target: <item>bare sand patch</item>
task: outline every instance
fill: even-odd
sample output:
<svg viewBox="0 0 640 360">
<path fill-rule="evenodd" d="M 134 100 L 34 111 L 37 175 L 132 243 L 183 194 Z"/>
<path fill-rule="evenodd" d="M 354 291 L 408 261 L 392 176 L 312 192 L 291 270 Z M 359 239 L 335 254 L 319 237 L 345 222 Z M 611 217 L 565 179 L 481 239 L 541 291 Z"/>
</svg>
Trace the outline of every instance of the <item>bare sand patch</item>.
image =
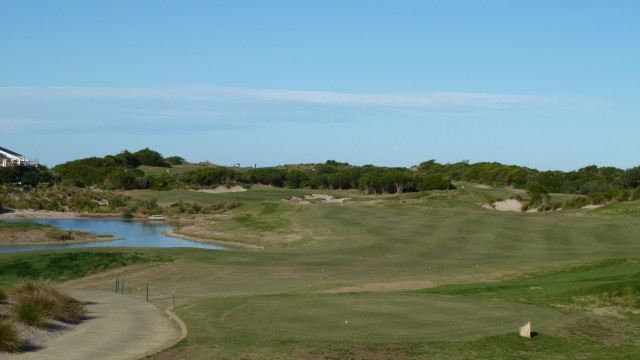
<svg viewBox="0 0 640 360">
<path fill-rule="evenodd" d="M 495 209 L 499 211 L 503 211 L 520 212 L 522 208 L 522 204 L 520 201 L 513 199 L 508 199 L 502 201 L 496 202 L 494 203 Z"/>
<path fill-rule="evenodd" d="M 248 190 L 244 188 L 236 185 L 237 186 L 229 186 L 231 187 L 223 186 L 219 186 L 214 189 L 203 189 L 197 190 L 198 192 L 211 193 L 227 193 L 244 192 Z"/>
<path fill-rule="evenodd" d="M 522 202 L 514 199 L 508 199 L 500 201 L 490 204 L 484 204 L 480 206 L 486 209 L 507 212 L 522 212 Z"/>
<path fill-rule="evenodd" d="M 437 286 L 437 283 L 430 281 L 400 281 L 398 282 L 378 283 L 366 284 L 355 286 L 342 287 L 323 291 L 321 293 L 334 294 L 341 293 L 364 292 L 390 292 L 431 288 Z"/>
<path fill-rule="evenodd" d="M 281 199 L 282 201 L 287 202 L 293 204 L 303 204 L 301 205 L 309 204 L 312 202 L 308 201 L 296 196 L 292 196 L 291 198 L 287 199 Z"/>
<path fill-rule="evenodd" d="M 605 205 L 587 205 L 580 208 L 583 209 L 594 209 L 599 208 Z"/>
<path fill-rule="evenodd" d="M 9 210 L 5 209 L 0 215 L 0 219 L 70 219 L 77 218 L 81 215 L 76 212 L 60 212 L 41 210 L 33 210 L 29 209 L 21 210 Z"/>
<path fill-rule="evenodd" d="M 301 198 L 294 196 L 288 199 L 280 199 L 283 201 L 293 204 L 300 204 L 304 205 L 314 203 L 343 203 L 348 200 L 352 198 L 335 198 L 331 195 L 325 194 L 312 194 L 310 195 L 305 195 L 304 198 Z"/>
</svg>

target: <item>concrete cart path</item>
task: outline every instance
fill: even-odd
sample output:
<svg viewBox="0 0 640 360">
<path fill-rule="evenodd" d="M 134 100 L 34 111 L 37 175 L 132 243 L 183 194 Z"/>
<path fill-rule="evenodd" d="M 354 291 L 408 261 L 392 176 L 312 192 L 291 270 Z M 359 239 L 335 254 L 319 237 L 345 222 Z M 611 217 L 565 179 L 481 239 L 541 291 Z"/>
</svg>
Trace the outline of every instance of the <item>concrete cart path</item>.
<svg viewBox="0 0 640 360">
<path fill-rule="evenodd" d="M 164 349 L 176 343 L 181 337 L 182 331 L 177 322 L 166 313 L 153 305 L 142 300 L 110 292 L 91 290 L 71 290 L 70 295 L 79 300 L 87 302 L 88 318 L 76 326 L 73 330 L 45 343 L 42 348 L 10 357 L 12 360 L 43 359 L 55 360 L 60 359 L 68 360 L 75 359 L 137 359 Z"/>
</svg>

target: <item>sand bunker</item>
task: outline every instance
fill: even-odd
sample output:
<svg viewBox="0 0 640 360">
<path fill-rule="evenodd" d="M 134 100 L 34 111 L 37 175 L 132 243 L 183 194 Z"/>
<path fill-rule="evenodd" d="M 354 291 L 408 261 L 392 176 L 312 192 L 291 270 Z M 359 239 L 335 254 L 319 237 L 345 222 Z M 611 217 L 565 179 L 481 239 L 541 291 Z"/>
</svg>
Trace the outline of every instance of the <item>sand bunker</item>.
<svg viewBox="0 0 640 360">
<path fill-rule="evenodd" d="M 313 194 L 311 195 L 305 195 L 304 198 L 301 198 L 294 196 L 288 199 L 282 199 L 283 201 L 294 204 L 300 204 L 323 203 L 342 203 L 351 198 L 341 198 L 335 199 L 332 195 L 324 194 Z"/>
<path fill-rule="evenodd" d="M 314 200 L 318 200 L 323 201 L 329 203 L 341 203 L 350 198 L 341 198 L 337 199 L 330 195 L 324 194 L 313 194 L 311 195 L 306 195 L 304 196 L 305 200 L 314 201 Z"/>
<path fill-rule="evenodd" d="M 605 205 L 587 205 L 585 206 L 584 206 L 580 209 L 594 209 L 599 208 Z"/>
<path fill-rule="evenodd" d="M 522 204 L 520 201 L 513 199 L 508 199 L 503 201 L 495 202 L 494 205 L 495 209 L 499 211 L 503 211 L 520 212 L 522 209 Z"/>
<path fill-rule="evenodd" d="M 491 210 L 511 212 L 522 212 L 522 202 L 514 199 L 506 199 L 508 200 L 499 201 L 492 204 L 491 205 L 487 204 L 482 205 L 482 207 Z"/>
<path fill-rule="evenodd" d="M 310 204 L 311 202 L 304 200 L 303 199 L 299 197 L 294 196 L 289 199 L 282 199 L 283 201 L 288 202 L 292 204 Z"/>
<path fill-rule="evenodd" d="M 229 187 L 225 186 L 219 186 L 214 189 L 205 189 L 197 190 L 198 192 L 213 193 L 226 193 L 243 192 L 248 190 L 240 186 L 233 186 Z"/>
</svg>

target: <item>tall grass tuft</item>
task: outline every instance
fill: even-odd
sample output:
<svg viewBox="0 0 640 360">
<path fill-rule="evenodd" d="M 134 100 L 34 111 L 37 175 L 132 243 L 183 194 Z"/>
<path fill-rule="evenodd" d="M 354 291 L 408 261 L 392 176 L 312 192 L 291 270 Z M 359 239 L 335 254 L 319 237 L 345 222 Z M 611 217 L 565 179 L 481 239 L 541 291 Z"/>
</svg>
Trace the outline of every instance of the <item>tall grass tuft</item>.
<svg viewBox="0 0 640 360">
<path fill-rule="evenodd" d="M 47 320 L 52 319 L 69 323 L 76 322 L 82 319 L 86 311 L 84 304 L 59 290 L 50 281 L 40 281 L 30 280 L 13 287 L 11 297 L 16 317 L 21 321 L 27 324 L 35 326 L 42 326 L 46 325 Z"/>
<path fill-rule="evenodd" d="M 4 321 L 0 321 L 0 351 L 11 352 L 17 352 L 20 348 L 22 342 L 17 331 L 14 327 L 12 323 Z"/>
<path fill-rule="evenodd" d="M 19 298 L 14 308 L 17 320 L 29 325 L 41 327 L 45 325 L 47 320 L 46 311 L 47 304 L 43 303 L 42 298 L 36 295 L 37 296 L 24 296 Z"/>
</svg>

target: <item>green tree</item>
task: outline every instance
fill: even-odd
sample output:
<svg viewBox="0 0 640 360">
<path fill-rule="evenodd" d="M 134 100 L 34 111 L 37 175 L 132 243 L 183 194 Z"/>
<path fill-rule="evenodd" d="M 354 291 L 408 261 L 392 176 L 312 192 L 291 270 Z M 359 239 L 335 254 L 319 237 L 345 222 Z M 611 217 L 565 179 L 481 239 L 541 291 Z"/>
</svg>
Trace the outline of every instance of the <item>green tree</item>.
<svg viewBox="0 0 640 360">
<path fill-rule="evenodd" d="M 126 150 L 124 150 L 124 151 L 117 155 L 111 157 L 120 165 L 123 165 L 128 167 L 135 168 L 141 165 L 141 163 L 139 159 L 133 154 Z M 105 157 L 108 158 L 109 156 Z"/>
<path fill-rule="evenodd" d="M 305 186 L 308 182 L 309 178 L 305 173 L 299 170 L 294 170 L 289 171 L 286 175 L 285 185 L 289 188 L 294 189 L 301 188 Z"/>
<path fill-rule="evenodd" d="M 438 174 L 428 175 L 420 178 L 418 186 L 420 191 L 439 190 L 451 190 L 456 188 L 452 183 L 449 178 L 444 175 Z"/>
<path fill-rule="evenodd" d="M 386 172 L 385 176 L 389 179 L 388 181 L 392 183 L 395 189 L 395 193 L 401 193 L 406 190 L 409 191 L 415 191 L 415 180 L 414 176 L 410 174 L 400 170 L 391 170 Z"/>
<path fill-rule="evenodd" d="M 166 163 L 167 163 L 170 165 L 181 165 L 186 163 L 186 160 L 183 158 L 179 156 L 173 156 L 165 158 Z"/>
<path fill-rule="evenodd" d="M 13 167 L 0 167 L 0 184 L 9 184 L 14 183 L 18 181 L 18 177 L 17 173 Z"/>
<path fill-rule="evenodd" d="M 140 165 L 152 166 L 157 167 L 168 167 L 169 165 L 162 156 L 159 152 L 146 148 L 133 153 L 133 156 L 139 161 Z"/>
<path fill-rule="evenodd" d="M 640 186 L 640 166 L 625 170 L 619 178 L 620 185 L 624 188 L 629 189 L 636 188 Z"/>
<path fill-rule="evenodd" d="M 536 182 L 532 182 L 526 186 L 526 190 L 530 198 L 532 204 L 544 203 L 542 202 L 549 199 L 548 190 L 541 184 Z"/>
</svg>

